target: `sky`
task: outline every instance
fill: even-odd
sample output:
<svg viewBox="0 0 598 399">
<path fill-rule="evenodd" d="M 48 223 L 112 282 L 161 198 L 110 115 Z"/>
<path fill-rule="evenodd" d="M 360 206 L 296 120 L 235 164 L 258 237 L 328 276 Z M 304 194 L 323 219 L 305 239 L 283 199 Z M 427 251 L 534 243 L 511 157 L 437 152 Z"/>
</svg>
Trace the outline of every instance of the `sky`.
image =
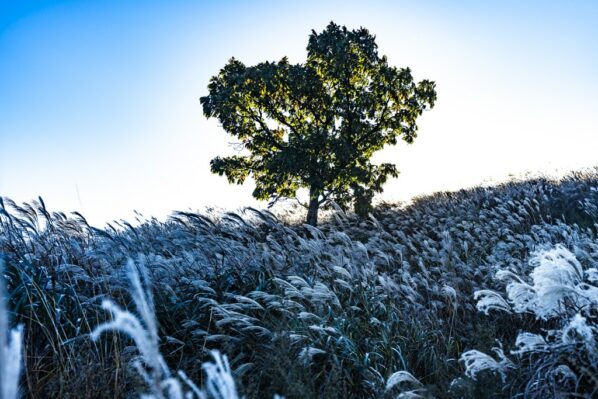
<svg viewBox="0 0 598 399">
<path fill-rule="evenodd" d="M 163 219 L 172 211 L 216 207 L 266 206 L 251 199 L 252 185 L 229 185 L 224 177 L 210 174 L 209 162 L 214 156 L 232 154 L 231 139 L 214 119 L 205 119 L 198 99 L 207 93 L 207 83 L 232 56 L 249 65 L 288 56 L 291 62 L 304 62 L 309 32 L 323 30 L 330 21 L 352 28 L 365 27 L 376 36 L 380 54 L 386 54 L 391 65 L 411 68 L 415 79 L 431 79 L 437 83 L 438 103 L 418 120 L 419 134 L 413 145 L 402 143 L 375 155 L 376 160 L 396 163 L 401 175 L 387 184 L 382 199 L 393 201 L 441 190 L 453 190 L 524 173 L 552 173 L 598 165 L 598 2 L 585 1 L 295 1 L 152 1 L 106 0 L 54 1 L 0 0 L 0 195 L 22 203 L 42 196 L 50 210 L 82 212 L 92 224 L 100 225 L 110 220 L 132 219 L 134 210 Z"/>
</svg>

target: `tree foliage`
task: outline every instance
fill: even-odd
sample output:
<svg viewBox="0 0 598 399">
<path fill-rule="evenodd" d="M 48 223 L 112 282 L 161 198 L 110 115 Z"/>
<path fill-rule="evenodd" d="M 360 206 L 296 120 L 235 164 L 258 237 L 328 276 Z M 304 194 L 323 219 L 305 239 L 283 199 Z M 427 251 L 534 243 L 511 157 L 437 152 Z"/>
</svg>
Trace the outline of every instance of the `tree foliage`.
<svg viewBox="0 0 598 399">
<path fill-rule="evenodd" d="M 415 138 L 417 129 L 416 120 L 425 109 L 433 107 L 436 98 L 435 83 L 427 80 L 415 83 L 409 68 L 390 67 L 385 56 L 379 56 L 374 36 L 363 28 L 352 31 L 331 22 L 322 33 L 311 32 L 307 49 L 307 61 L 303 64 L 292 64 L 286 57 L 278 62 L 265 62 L 249 67 L 233 58 L 210 81 L 208 95 L 201 98 L 204 114 L 218 119 L 226 131 L 237 138 L 245 151 L 240 155 L 213 158 L 210 170 L 226 177 L 232 183 L 242 184 L 248 176 L 253 177 L 256 185 L 253 195 L 258 199 L 275 201 L 282 197 L 296 197 L 298 189 L 309 189 L 308 223 L 316 225 L 318 207 L 331 199 L 345 208 L 352 200 L 358 213 L 367 215 L 374 193 L 381 191 L 389 176 L 396 177 L 398 173 L 396 166 L 390 163 L 376 165 L 371 162 L 372 155 L 387 144 L 394 145 L 400 138 L 411 144 Z"/>
</svg>

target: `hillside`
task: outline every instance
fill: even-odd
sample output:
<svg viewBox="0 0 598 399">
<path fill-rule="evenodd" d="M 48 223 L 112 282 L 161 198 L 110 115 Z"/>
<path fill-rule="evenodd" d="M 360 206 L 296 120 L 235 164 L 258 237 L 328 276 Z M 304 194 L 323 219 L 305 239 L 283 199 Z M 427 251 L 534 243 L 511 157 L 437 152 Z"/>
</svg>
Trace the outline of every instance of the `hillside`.
<svg viewBox="0 0 598 399">
<path fill-rule="evenodd" d="M 318 228 L 288 224 L 268 212 L 248 209 L 239 214 L 200 214 L 176 211 L 166 222 L 141 219 L 136 227 L 121 221 L 101 230 L 88 225 L 83 216 L 49 211 L 41 200 L 19 205 L 4 197 L 0 205 L 0 251 L 4 258 L 12 322 L 24 325 L 25 370 L 19 384 L 28 397 L 125 397 L 146 392 L 148 387 L 132 364 L 139 356 L 129 337 L 108 332 L 94 341 L 87 335 L 110 316 L 100 305 L 107 297 L 134 311 L 125 265 L 132 259 L 153 294 L 160 351 L 171 370 L 183 370 L 190 379 L 203 386 L 202 362 L 210 360 L 209 350 L 216 349 L 227 355 L 240 393 L 249 398 L 279 395 L 289 398 L 334 397 L 510 397 L 524 393 L 531 398 L 591 396 L 598 392 L 598 221 L 598 170 L 573 174 L 557 181 L 540 178 L 419 198 L 407 207 L 382 203 L 368 221 L 338 212 Z"/>
</svg>

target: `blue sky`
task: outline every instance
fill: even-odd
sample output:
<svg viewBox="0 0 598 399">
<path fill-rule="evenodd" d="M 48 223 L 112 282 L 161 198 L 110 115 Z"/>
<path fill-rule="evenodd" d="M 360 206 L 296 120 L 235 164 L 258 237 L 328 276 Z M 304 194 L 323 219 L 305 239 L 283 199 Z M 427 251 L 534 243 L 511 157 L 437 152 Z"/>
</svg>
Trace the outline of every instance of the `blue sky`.
<svg viewBox="0 0 598 399">
<path fill-rule="evenodd" d="M 598 2 L 503 1 L 499 2 L 449 1 L 313 1 L 291 2 L 269 1 L 1 1 L 0 6 L 0 194 L 23 202 L 41 195 L 52 210 L 81 211 L 96 225 L 112 219 L 131 218 L 134 208 L 150 216 L 165 217 L 172 209 L 196 209 L 211 205 L 231 208 L 255 204 L 250 195 L 252 185 L 234 186 L 209 172 L 209 159 L 232 152 L 229 138 L 214 120 L 204 119 L 198 99 L 205 94 L 208 81 L 232 55 L 249 65 L 288 56 L 292 62 L 303 62 L 309 32 L 323 29 L 330 20 L 355 28 L 363 25 L 376 35 L 380 51 L 393 65 L 411 67 L 417 79 L 428 78 L 437 81 L 438 105 L 421 117 L 419 137 L 412 146 L 401 144 L 378 155 L 376 159 L 395 162 L 402 174 L 388 184 L 383 198 L 393 200 L 438 190 L 456 189 L 515 173 L 562 170 L 598 165 L 598 23 Z"/>
</svg>

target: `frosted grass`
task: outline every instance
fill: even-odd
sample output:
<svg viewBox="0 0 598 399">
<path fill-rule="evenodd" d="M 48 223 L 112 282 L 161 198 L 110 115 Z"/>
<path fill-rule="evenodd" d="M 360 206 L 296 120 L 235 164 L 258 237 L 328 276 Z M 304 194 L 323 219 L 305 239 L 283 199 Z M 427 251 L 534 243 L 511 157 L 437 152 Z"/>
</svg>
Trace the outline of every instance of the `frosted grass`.
<svg viewBox="0 0 598 399">
<path fill-rule="evenodd" d="M 598 392 L 598 352 L 596 346 L 598 331 L 596 316 L 598 301 L 595 272 L 598 261 L 595 257 L 576 248 L 576 252 L 590 260 L 590 267 L 585 269 L 575 255 L 561 243 L 552 247 L 533 252 L 529 260 L 529 265 L 532 269 L 527 280 L 505 269 L 496 273 L 499 280 L 508 281 L 506 291 L 509 303 L 497 292 L 490 290 L 479 290 L 474 293 L 478 309 L 486 314 L 493 309 L 520 314 L 531 314 L 538 320 L 550 320 L 560 327 L 539 333 L 520 332 L 515 341 L 515 348 L 510 352 L 520 358 L 520 365 L 532 364 L 531 369 L 537 369 L 526 385 L 525 395 L 540 398 L 549 395 L 568 395 L 584 389 L 581 384 L 589 385 L 590 397 Z M 477 350 L 470 350 L 462 354 L 460 360 L 464 363 L 466 375 L 474 379 L 482 371 L 499 373 L 504 382 L 509 370 L 518 367 L 505 356 L 501 348 L 498 361 Z"/>
<path fill-rule="evenodd" d="M 538 180 L 436 195 L 416 200 L 409 206 L 382 204 L 371 219 L 361 220 L 339 211 L 317 229 L 282 222 L 268 212 L 247 209 L 241 214 L 177 212 L 166 222 L 140 218 L 135 224 L 120 220 L 101 230 L 89 225 L 82 216 L 49 212 L 41 201 L 18 205 L 7 199 L 0 200 L 0 251 L 6 254 L 12 302 L 26 305 L 15 308 L 17 320 L 25 320 L 27 361 L 40 360 L 28 370 L 26 394 L 39 397 L 56 396 L 58 391 L 73 397 L 92 397 L 99 392 L 123 397 L 133 394 L 168 397 L 212 395 L 218 392 L 231 396 L 230 381 L 249 398 L 273 396 L 278 391 L 290 397 L 453 397 L 526 395 L 531 398 L 573 395 L 586 398 L 598 393 L 597 362 L 595 356 L 598 247 L 597 230 L 598 178 L 594 174 L 557 182 Z M 138 275 L 121 278 L 120 267 L 133 258 Z M 209 370 L 222 377 L 210 393 L 207 383 Z M 492 351 L 498 337 L 502 341 L 504 358 Z M 212 353 L 213 369 L 201 367 L 205 355 Z M 121 333 L 122 337 L 100 338 L 109 331 Z M 402 379 L 408 373 L 422 385 Z M 231 355 L 217 360 L 214 350 Z M 388 381 L 401 381 L 387 391 Z M 91 334 L 97 340 L 81 339 Z M 56 356 L 44 356 L 50 349 Z"/>
<path fill-rule="evenodd" d="M 9 329 L 9 316 L 6 302 L 6 293 L 4 279 L 4 266 L 3 261 L 0 257 L 0 398 L 5 399 L 15 399 L 20 397 L 20 391 L 19 384 L 22 362 L 22 344 L 23 326 L 18 326 L 13 329 Z"/>
<path fill-rule="evenodd" d="M 123 333 L 131 338 L 140 354 L 141 360 L 136 360 L 133 365 L 147 385 L 149 392 L 139 396 L 144 399 L 191 399 L 196 397 L 202 399 L 210 398 L 217 399 L 239 399 L 227 358 L 216 351 L 211 352 L 214 362 L 203 363 L 202 367 L 205 371 L 207 376 L 206 386 L 207 392 L 201 390 L 188 378 L 184 372 L 179 370 L 175 377 L 171 372 L 159 350 L 159 338 L 155 316 L 153 298 L 150 290 L 149 281 L 142 266 L 140 268 L 144 277 L 145 289 L 143 286 L 139 272 L 133 261 L 129 260 L 127 264 L 127 275 L 131 284 L 130 291 L 137 315 L 121 308 L 110 300 L 104 300 L 101 307 L 111 314 L 112 320 L 101 324 L 95 328 L 90 337 L 96 342 L 103 333 L 111 331 Z"/>
</svg>

